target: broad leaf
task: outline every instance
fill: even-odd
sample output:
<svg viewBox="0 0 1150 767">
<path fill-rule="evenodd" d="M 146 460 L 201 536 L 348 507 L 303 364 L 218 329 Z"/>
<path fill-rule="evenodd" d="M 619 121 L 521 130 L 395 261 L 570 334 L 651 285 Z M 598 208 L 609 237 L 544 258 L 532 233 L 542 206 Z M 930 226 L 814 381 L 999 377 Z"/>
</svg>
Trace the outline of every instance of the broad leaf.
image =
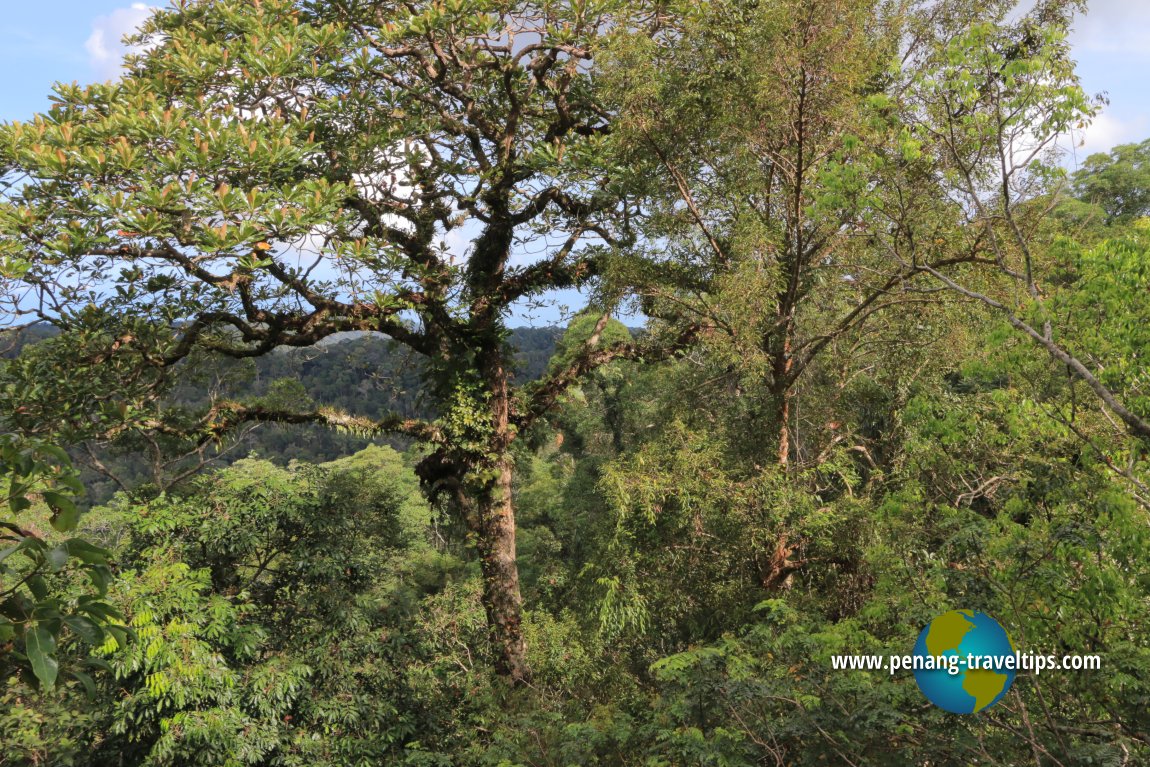
<svg viewBox="0 0 1150 767">
<path fill-rule="evenodd" d="M 56 648 L 56 639 L 45 627 L 38 626 L 26 635 L 26 652 L 35 675 L 45 689 L 50 689 L 54 686 L 58 673 L 58 663 L 54 655 Z"/>
</svg>

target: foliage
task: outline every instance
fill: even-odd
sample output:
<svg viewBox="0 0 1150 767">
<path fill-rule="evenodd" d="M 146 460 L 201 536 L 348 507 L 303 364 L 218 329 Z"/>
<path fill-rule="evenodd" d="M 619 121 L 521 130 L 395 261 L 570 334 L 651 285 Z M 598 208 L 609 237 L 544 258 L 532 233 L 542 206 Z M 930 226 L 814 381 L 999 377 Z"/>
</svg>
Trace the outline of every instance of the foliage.
<svg viewBox="0 0 1150 767">
<path fill-rule="evenodd" d="M 1075 172 L 1072 179 L 1075 195 L 1083 202 L 1100 210 L 1105 224 L 1127 223 L 1150 214 L 1150 197 L 1147 192 L 1150 186 L 1150 143 L 1143 142 L 1138 144 L 1126 144 L 1115 147 L 1107 153 L 1093 154 L 1087 158 L 1080 169 Z"/>
<path fill-rule="evenodd" d="M 1077 247 L 1072 243 L 1068 246 L 1065 280 L 1069 284 L 1055 295 L 1051 303 L 1051 311 L 1068 319 L 1067 345 L 1083 354 L 1088 351 L 1099 367 L 1101 379 L 1114 391 L 1119 393 L 1135 412 L 1150 415 L 1150 381 L 1146 357 L 1150 344 L 1150 318 L 1144 298 L 1150 286 L 1150 273 L 1147 269 L 1149 227 L 1140 225 L 1128 234 L 1106 240 L 1092 247 Z"/>
<path fill-rule="evenodd" d="M 61 642 L 79 641 L 93 645 L 101 644 L 107 636 L 123 639 L 127 632 L 116 624 L 119 614 L 105 599 L 111 576 L 105 551 L 83 538 L 48 534 L 26 519 L 34 515 L 61 534 L 74 532 L 81 518 L 74 498 L 83 491 L 65 452 L 56 447 L 6 434 L 0 436 L 0 481 L 6 489 L 4 516 L 0 518 L 0 629 L 0 676 L 6 679 L 29 670 L 42 688 L 52 690 L 61 673 L 57 649 Z M 67 669 L 69 674 L 94 693 L 94 682 L 80 667 Z M 68 588 L 67 583 L 90 580 L 90 588 Z"/>
<path fill-rule="evenodd" d="M 1008 0 L 744 2 L 398 3 L 177 2 L 145 28 L 155 44 L 113 85 L 62 88 L 52 113 L 0 128 L 3 166 L 27 174 L 0 202 L 0 264 L 10 300 L 29 284 L 61 300 L 30 310 L 60 331 L 33 326 L 13 336 L 0 375 L 8 510 L 0 602 L 0 764 L 507 767 L 758 765 L 1134 765 L 1150 762 L 1150 496 L 1146 240 L 1140 144 L 1088 162 L 1065 199 L 1054 139 L 1096 113 L 1078 85 L 1066 40 L 1078 2 L 1047 0 L 1017 12 Z M 995 615 L 1024 653 L 1100 655 L 1100 670 L 1020 673 L 1009 695 L 985 713 L 957 718 L 929 705 L 908 673 L 835 670 L 836 655 L 905 655 L 932 617 L 958 607 Z M 565 330 L 509 331 L 517 309 L 569 285 L 595 289 Z M 121 492 L 79 518 L 77 481 L 48 437 L 119 478 Z M 620 304 L 643 311 L 641 330 L 612 319 Z M 440 241 L 464 235 L 464 254 Z"/>
</svg>

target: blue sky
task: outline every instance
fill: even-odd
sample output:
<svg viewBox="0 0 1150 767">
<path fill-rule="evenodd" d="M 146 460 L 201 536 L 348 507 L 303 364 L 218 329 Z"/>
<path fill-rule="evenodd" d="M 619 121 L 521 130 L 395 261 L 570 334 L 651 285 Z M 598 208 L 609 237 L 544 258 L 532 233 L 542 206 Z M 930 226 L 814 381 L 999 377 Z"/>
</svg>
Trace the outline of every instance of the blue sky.
<svg viewBox="0 0 1150 767">
<path fill-rule="evenodd" d="M 147 13 L 147 6 L 127 0 L 22 0 L 6 3 L 0 21 L 0 120 L 24 119 L 47 108 L 50 89 L 54 81 L 94 82 L 114 76 L 121 48 L 118 39 Z"/>
<path fill-rule="evenodd" d="M 1086 147 L 1076 149 L 1077 159 L 1084 159 L 1089 152 L 1104 151 L 1117 144 L 1139 141 L 1150 137 L 1150 79 L 1146 76 L 1150 67 L 1150 2 L 1146 0 L 1090 0 L 1090 13 L 1078 20 L 1072 40 L 1074 53 L 1084 88 L 1090 93 L 1106 92 L 1111 103 L 1086 133 Z"/>
<path fill-rule="evenodd" d="M 78 80 L 84 83 L 114 77 L 122 49 L 118 39 L 146 15 L 148 5 L 130 0 L 22 0 L 5 3 L 4 16 L 0 24 L 0 120 L 23 119 L 48 107 L 47 95 L 53 82 Z M 1150 135 L 1150 0 L 1090 0 L 1091 12 L 1077 22 L 1073 44 L 1084 86 L 1089 93 L 1108 92 L 1110 106 L 1085 136 L 1085 146 L 1077 148 L 1066 164 L 1072 168 L 1091 152 L 1104 151 L 1119 143 L 1138 141 Z"/>
</svg>

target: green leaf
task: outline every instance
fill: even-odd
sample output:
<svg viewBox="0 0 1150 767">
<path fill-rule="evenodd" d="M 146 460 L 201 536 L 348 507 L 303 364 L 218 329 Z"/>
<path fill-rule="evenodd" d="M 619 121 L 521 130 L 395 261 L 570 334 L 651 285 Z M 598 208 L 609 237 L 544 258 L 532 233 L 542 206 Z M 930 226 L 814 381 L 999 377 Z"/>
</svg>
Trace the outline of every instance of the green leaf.
<svg viewBox="0 0 1150 767">
<path fill-rule="evenodd" d="M 69 558 L 69 551 L 66 544 L 60 544 L 47 552 L 46 559 L 51 572 L 60 572 L 66 565 Z"/>
<path fill-rule="evenodd" d="M 37 600 L 47 600 L 49 592 L 47 583 L 41 575 L 35 575 L 28 578 L 26 582 L 29 589 Z"/>
<path fill-rule="evenodd" d="M 45 501 L 54 512 L 50 522 L 55 530 L 62 532 L 66 532 L 75 528 L 80 518 L 80 511 L 70 499 L 58 493 L 46 490 L 43 495 Z"/>
<path fill-rule="evenodd" d="M 109 552 L 105 549 L 98 547 L 83 539 L 79 538 L 72 538 L 64 543 L 67 548 L 69 553 L 86 564 L 101 565 L 106 563 Z"/>
<path fill-rule="evenodd" d="M 120 613 L 113 607 L 103 602 L 93 601 L 85 601 L 78 604 L 77 608 L 98 620 L 102 621 L 121 618 Z"/>
<path fill-rule="evenodd" d="M 69 673 L 80 682 L 84 687 L 89 700 L 95 700 L 96 696 L 96 686 L 94 680 L 86 673 L 78 671 L 73 671 Z"/>
<path fill-rule="evenodd" d="M 26 652 L 35 675 L 45 689 L 53 689 L 58 673 L 58 663 L 54 655 L 56 647 L 56 640 L 46 628 L 38 626 L 26 636 Z"/>
<path fill-rule="evenodd" d="M 93 565 L 88 568 L 88 574 L 91 581 L 101 597 L 106 595 L 108 587 L 111 581 L 111 571 L 104 565 Z"/>
<path fill-rule="evenodd" d="M 40 451 L 54 458 L 60 463 L 64 465 L 70 465 L 70 460 L 66 452 L 61 448 L 55 445 L 47 444 L 42 444 L 38 446 Z"/>
<path fill-rule="evenodd" d="M 64 623 L 86 642 L 93 645 L 97 645 L 103 643 L 103 633 L 99 627 L 92 621 L 85 617 L 77 615 L 73 615 L 62 618 Z"/>
<path fill-rule="evenodd" d="M 126 627 L 113 625 L 110 625 L 106 628 L 115 640 L 118 647 L 123 648 L 127 646 L 129 638 L 129 632 Z"/>
<path fill-rule="evenodd" d="M 18 545 L 13 546 L 0 550 L 0 563 L 1 563 L 10 556 L 15 553 L 19 551 L 23 548 L 19 543 Z"/>
<path fill-rule="evenodd" d="M 95 669 L 109 673 L 113 672 L 110 664 L 102 658 L 94 657 L 89 657 L 83 661 L 83 665 L 89 668 Z"/>
</svg>

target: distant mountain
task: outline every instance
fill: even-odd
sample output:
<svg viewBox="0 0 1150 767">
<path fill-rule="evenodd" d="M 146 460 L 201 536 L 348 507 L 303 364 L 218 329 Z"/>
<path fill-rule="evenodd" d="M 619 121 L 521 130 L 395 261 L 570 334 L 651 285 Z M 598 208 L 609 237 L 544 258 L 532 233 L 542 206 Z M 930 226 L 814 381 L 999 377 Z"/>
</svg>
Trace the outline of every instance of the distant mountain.
<svg viewBox="0 0 1150 767">
<path fill-rule="evenodd" d="M 246 400 L 262 397 L 296 410 L 325 405 L 376 419 L 390 412 L 407 417 L 435 417 L 432 406 L 424 392 L 421 374 L 422 359 L 381 334 L 347 332 L 310 348 L 286 349 L 257 358 L 240 360 L 220 357 L 211 369 L 201 366 L 182 377 L 170 396 L 172 404 L 193 407 L 204 404 L 213 396 Z M 356 452 L 371 443 L 388 444 L 401 449 L 407 446 L 401 437 L 384 437 L 370 440 L 316 426 L 259 425 L 217 460 L 224 465 L 253 453 L 282 464 L 296 459 L 322 463 Z M 520 381 L 534 380 L 544 373 L 564 328 L 513 328 L 509 344 L 514 349 L 515 377 Z M 101 461 L 130 486 L 149 481 L 144 458 L 130 451 L 101 451 Z M 0 334 L 0 357 L 13 358 L 25 347 L 57 335 L 53 326 L 37 325 L 16 333 Z M 85 481 L 92 504 L 104 501 L 118 488 L 113 481 L 94 472 L 86 472 Z"/>
</svg>

